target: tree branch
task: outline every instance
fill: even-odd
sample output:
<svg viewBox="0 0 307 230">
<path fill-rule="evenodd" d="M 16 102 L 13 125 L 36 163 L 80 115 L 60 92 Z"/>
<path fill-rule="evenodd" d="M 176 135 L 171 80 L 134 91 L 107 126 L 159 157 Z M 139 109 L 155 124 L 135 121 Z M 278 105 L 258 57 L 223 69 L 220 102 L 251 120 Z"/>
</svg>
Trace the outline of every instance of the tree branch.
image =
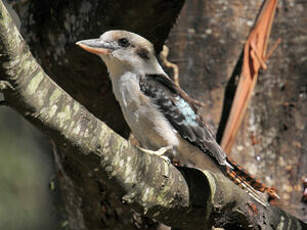
<svg viewBox="0 0 307 230">
<path fill-rule="evenodd" d="M 86 207 L 86 200 L 93 194 L 99 194 L 92 197 L 98 204 L 101 194 L 97 193 L 98 187 L 91 186 L 96 183 L 106 183 L 109 189 L 115 192 L 121 203 L 149 217 L 154 218 L 166 224 L 183 229 L 207 229 L 213 225 L 220 227 L 230 227 L 258 229 L 258 227 L 268 229 L 288 229 L 294 226 L 307 227 L 302 222 L 275 207 L 264 207 L 253 202 L 250 197 L 221 174 L 214 174 L 208 171 L 202 172 L 196 169 L 182 168 L 177 169 L 157 157 L 139 152 L 124 139 L 115 133 L 102 122 L 96 118 L 58 86 L 45 73 L 33 57 L 27 45 L 14 25 L 2 2 L 0 2 L 0 55 L 1 59 L 0 74 L 1 80 L 6 81 L 13 86 L 2 90 L 8 105 L 16 110 L 28 120 L 52 138 L 61 152 L 56 160 L 61 161 L 63 165 L 70 166 L 71 170 L 61 169 L 62 176 L 71 181 L 78 194 L 83 200 L 71 200 L 84 210 L 77 227 L 70 223 L 72 229 L 97 229 L 99 225 L 90 226 L 89 218 L 86 213 L 95 213 L 95 207 Z"/>
</svg>

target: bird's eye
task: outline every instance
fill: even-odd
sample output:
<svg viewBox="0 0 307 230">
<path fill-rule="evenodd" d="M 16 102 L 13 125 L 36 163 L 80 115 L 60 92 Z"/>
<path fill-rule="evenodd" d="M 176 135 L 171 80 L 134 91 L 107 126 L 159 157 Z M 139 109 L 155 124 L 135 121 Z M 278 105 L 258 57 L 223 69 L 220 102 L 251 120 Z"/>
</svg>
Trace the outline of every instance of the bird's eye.
<svg viewBox="0 0 307 230">
<path fill-rule="evenodd" d="M 118 40 L 118 44 L 122 47 L 126 47 L 125 48 L 130 46 L 130 43 L 127 38 L 122 38 Z"/>
</svg>

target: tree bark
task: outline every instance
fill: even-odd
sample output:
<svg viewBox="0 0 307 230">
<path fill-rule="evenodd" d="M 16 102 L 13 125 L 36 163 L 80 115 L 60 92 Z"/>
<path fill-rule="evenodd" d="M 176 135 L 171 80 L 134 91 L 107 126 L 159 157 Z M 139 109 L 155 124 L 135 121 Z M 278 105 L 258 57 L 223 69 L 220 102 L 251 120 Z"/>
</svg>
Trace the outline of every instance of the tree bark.
<svg viewBox="0 0 307 230">
<path fill-rule="evenodd" d="M 0 26 L 1 52 L 2 56 L 0 71 L 5 98 L 10 106 L 14 108 L 54 140 L 56 148 L 56 161 L 59 168 L 59 178 L 64 195 L 64 200 L 71 229 L 136 229 L 135 223 L 128 222 L 135 214 L 127 211 L 132 208 L 138 212 L 172 226 L 184 229 L 194 229 L 201 226 L 205 229 L 213 225 L 230 229 L 239 229 L 239 226 L 257 228 L 273 229 L 278 227 L 282 229 L 292 228 L 296 226 L 307 227 L 302 222 L 274 207 L 265 208 L 256 204 L 256 211 L 252 208 L 254 203 L 248 195 L 219 174 L 203 173 L 192 169 L 182 168 L 178 170 L 159 159 L 139 153 L 122 138 L 117 135 L 95 117 L 100 118 L 124 136 L 127 136 L 126 124 L 117 121 L 121 114 L 114 100 L 107 96 L 102 99 L 101 95 L 112 95 L 109 87 L 100 76 L 106 76 L 105 72 L 101 72 L 93 79 L 81 78 L 92 74 L 79 66 L 88 66 L 89 61 L 80 60 L 85 54 L 72 47 L 73 40 L 78 37 L 73 37 L 73 26 L 89 23 L 96 20 L 83 18 L 84 22 L 65 24 L 62 29 L 69 32 L 67 37 L 61 32 L 55 37 L 50 33 L 52 21 L 65 16 L 65 9 L 75 3 L 50 3 L 43 1 L 51 17 L 51 22 L 46 18 L 40 22 L 46 26 L 38 28 L 35 36 L 28 34 L 28 42 L 38 41 L 44 48 L 35 48 L 35 52 L 40 61 L 61 86 L 87 107 L 89 111 L 57 86 L 42 70 L 28 51 L 28 47 L 21 38 L 1 4 Z M 180 72 L 183 85 L 195 84 L 198 80 L 183 82 L 187 75 L 184 68 Z M 211 58 L 215 64 L 230 60 L 221 55 Z M 228 65 L 213 67 L 209 60 L 210 70 L 217 69 L 211 73 L 218 74 L 218 67 L 222 70 Z M 157 51 L 166 37 L 162 34 L 156 42 Z M 186 4 L 186 9 L 205 2 L 194 1 Z M 102 82 L 105 92 L 92 90 L 98 86 L 97 82 Z M 86 1 L 80 1 L 75 8 L 85 10 Z M 199 73 L 188 72 L 190 76 L 201 77 Z M 236 57 L 240 56 L 240 47 L 229 52 L 238 52 Z M 202 91 L 192 91 L 198 99 Z M 205 8 L 198 6 L 198 12 L 211 5 L 204 3 Z M 209 78 L 215 87 L 217 78 Z M 95 69 L 100 69 L 102 65 L 94 63 Z M 181 57 L 191 59 L 187 49 L 187 56 Z M 70 20 L 58 20 L 64 24 Z M 217 105 L 209 105 L 204 111 Z M 54 8 L 63 10 L 54 13 Z M 210 35 L 213 30 L 205 32 Z M 237 62 L 231 61 L 233 67 Z M 113 103 L 111 108 L 105 106 Z M 188 36 L 186 44 L 190 44 Z M 180 20 L 177 29 L 182 24 Z M 178 47 L 184 49 L 185 45 Z M 147 226 L 155 223 L 149 222 Z M 36 13 L 42 12 L 36 9 Z M 143 26 L 144 31 L 148 27 Z"/>
</svg>

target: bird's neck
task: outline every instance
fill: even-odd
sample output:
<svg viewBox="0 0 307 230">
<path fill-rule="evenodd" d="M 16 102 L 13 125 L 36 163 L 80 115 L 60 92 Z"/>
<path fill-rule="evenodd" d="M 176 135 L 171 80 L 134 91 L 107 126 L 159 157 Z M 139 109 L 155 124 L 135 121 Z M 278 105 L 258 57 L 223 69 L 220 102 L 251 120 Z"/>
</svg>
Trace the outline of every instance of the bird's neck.
<svg viewBox="0 0 307 230">
<path fill-rule="evenodd" d="M 132 72 L 126 71 L 125 73 L 119 76 L 113 77 L 111 77 L 112 85 L 113 92 L 118 102 L 120 103 L 123 113 L 125 113 L 125 108 L 134 100 L 138 100 L 138 95 L 140 94 L 140 90 L 139 83 L 140 75 L 137 74 Z"/>
</svg>

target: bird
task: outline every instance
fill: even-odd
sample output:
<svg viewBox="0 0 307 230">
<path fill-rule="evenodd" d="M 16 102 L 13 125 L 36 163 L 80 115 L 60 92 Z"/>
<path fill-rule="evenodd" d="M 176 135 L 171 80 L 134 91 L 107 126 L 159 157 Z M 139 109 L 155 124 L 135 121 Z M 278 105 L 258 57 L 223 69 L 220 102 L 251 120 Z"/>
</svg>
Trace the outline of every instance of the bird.
<svg viewBox="0 0 307 230">
<path fill-rule="evenodd" d="M 202 162 L 202 169 L 210 170 L 214 172 L 222 172 L 237 184 L 246 189 L 257 201 L 266 206 L 266 203 L 256 191 L 265 192 L 272 196 L 278 197 L 274 189 L 267 186 L 261 183 L 239 166 L 236 162 L 229 158 L 220 146 L 216 141 L 215 136 L 197 112 L 197 107 L 187 93 L 175 84 L 162 68 L 156 56 L 153 44 L 149 41 L 138 34 L 123 30 L 111 30 L 104 33 L 98 38 L 78 41 L 76 44 L 88 52 L 98 55 L 106 65 L 111 80 L 113 93 L 120 106 L 125 119 L 133 134 L 140 144 L 139 149 L 144 152 L 157 155 L 165 159 L 165 154 L 173 158 L 182 160 L 188 164 L 197 166 L 199 162 Z"/>
</svg>

